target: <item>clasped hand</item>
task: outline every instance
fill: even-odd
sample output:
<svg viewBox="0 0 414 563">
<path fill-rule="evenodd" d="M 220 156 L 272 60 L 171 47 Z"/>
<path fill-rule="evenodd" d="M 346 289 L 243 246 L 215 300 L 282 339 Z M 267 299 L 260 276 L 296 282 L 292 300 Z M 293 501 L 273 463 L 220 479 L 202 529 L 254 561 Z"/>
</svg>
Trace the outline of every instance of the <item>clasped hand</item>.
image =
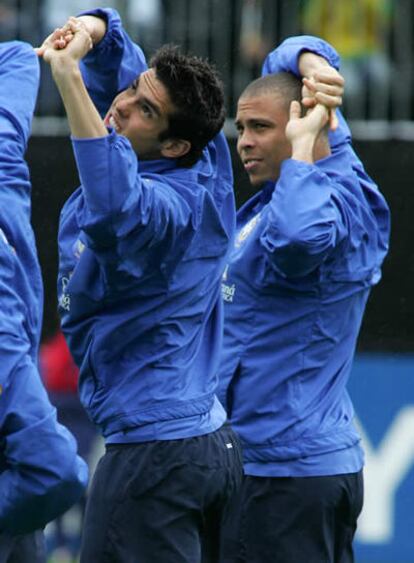
<svg viewBox="0 0 414 563">
<path fill-rule="evenodd" d="M 92 37 L 84 23 L 78 18 L 72 17 L 61 27 L 56 29 L 47 37 L 39 48 L 35 48 L 35 52 L 48 63 L 53 66 L 58 65 L 65 61 L 79 62 L 93 47 Z"/>
<path fill-rule="evenodd" d="M 333 67 L 326 65 L 325 61 L 319 64 L 321 58 L 315 55 L 312 61 L 316 60 L 319 66 L 303 78 L 302 99 L 302 103 L 304 107 L 310 109 L 316 106 L 316 104 L 323 104 L 329 111 L 329 124 L 331 130 L 335 130 L 338 125 L 338 119 L 336 115 L 336 109 L 342 105 L 344 90 L 344 79 L 340 73 Z M 307 55 L 314 55 L 308 52 Z"/>
</svg>

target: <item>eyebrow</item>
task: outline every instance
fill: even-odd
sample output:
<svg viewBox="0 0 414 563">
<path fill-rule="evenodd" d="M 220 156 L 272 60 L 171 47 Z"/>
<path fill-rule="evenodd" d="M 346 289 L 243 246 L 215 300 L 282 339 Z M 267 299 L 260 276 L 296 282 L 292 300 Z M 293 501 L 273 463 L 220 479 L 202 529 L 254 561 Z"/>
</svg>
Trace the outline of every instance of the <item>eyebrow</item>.
<svg viewBox="0 0 414 563">
<path fill-rule="evenodd" d="M 254 124 L 258 122 L 267 124 L 271 124 L 275 122 L 267 118 L 258 116 L 259 117 L 250 117 L 244 120 L 235 120 L 235 126 L 238 127 L 243 125 L 243 123 L 249 125 Z"/>
</svg>

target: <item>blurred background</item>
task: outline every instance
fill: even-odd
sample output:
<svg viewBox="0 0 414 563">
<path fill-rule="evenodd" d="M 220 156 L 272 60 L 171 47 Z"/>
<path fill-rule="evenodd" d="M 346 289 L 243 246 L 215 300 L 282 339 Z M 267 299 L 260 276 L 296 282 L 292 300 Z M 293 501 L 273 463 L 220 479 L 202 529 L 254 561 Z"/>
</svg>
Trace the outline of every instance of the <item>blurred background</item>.
<svg viewBox="0 0 414 563">
<path fill-rule="evenodd" d="M 238 206 L 250 195 L 248 181 L 237 159 L 233 121 L 238 96 L 249 81 L 258 76 L 265 55 L 286 37 L 303 33 L 321 36 L 334 45 L 342 57 L 341 71 L 347 81 L 343 111 L 352 129 L 355 148 L 369 173 L 379 185 L 390 205 L 392 214 L 392 235 L 390 252 L 383 269 L 383 279 L 371 295 L 363 325 L 349 388 L 353 400 L 367 455 L 365 507 L 360 520 L 356 547 L 357 563 L 414 563 L 414 316 L 414 258 L 412 248 L 414 237 L 414 95 L 413 72 L 414 38 L 414 0 L 117 0 L 96 2 L 89 0 L 0 0 L 0 40 L 21 39 L 37 45 L 69 16 L 97 6 L 113 6 L 120 12 L 129 34 L 140 43 L 148 57 L 163 43 L 177 43 L 185 50 L 206 57 L 215 62 L 225 83 L 228 116 L 225 129 L 234 159 L 235 187 Z M 59 337 L 55 286 L 57 257 L 56 236 L 60 207 L 78 183 L 63 109 L 48 69 L 42 66 L 42 81 L 28 155 L 33 185 L 33 220 L 44 278 L 45 296 L 42 367 L 45 383 L 64 421 L 77 435 L 83 454 L 92 465 L 102 447 L 86 418 L 82 423 L 76 395 L 76 372 Z M 76 560 L 82 509 L 81 505 L 47 529 L 53 561 Z"/>
</svg>

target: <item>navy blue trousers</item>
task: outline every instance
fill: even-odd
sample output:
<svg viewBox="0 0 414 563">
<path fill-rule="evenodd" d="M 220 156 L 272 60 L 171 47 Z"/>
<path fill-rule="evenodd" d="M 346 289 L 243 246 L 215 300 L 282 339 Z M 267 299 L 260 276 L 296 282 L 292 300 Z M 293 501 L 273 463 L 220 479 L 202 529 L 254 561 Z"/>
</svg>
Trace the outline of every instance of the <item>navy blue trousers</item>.
<svg viewBox="0 0 414 563">
<path fill-rule="evenodd" d="M 43 531 L 38 531 L 30 534 L 12 537 L 5 534 L 0 534 L 0 563 L 46 563 L 46 546 Z"/>
<path fill-rule="evenodd" d="M 362 471 L 358 473 L 319 477 L 288 478 L 274 478 L 245 476 L 239 497 L 233 508 L 233 516 L 227 520 L 225 527 L 223 556 L 220 561 L 224 563 L 350 563 L 354 562 L 352 543 L 357 524 L 357 518 L 361 511 L 363 503 L 363 478 Z"/>
<path fill-rule="evenodd" d="M 108 446 L 97 467 L 88 497 L 82 536 L 81 563 L 218 563 L 221 543 L 221 531 L 229 511 L 229 506 L 237 493 L 242 477 L 242 463 L 240 447 L 234 434 L 229 426 L 225 425 L 217 431 L 208 435 L 188 439 Z"/>
</svg>

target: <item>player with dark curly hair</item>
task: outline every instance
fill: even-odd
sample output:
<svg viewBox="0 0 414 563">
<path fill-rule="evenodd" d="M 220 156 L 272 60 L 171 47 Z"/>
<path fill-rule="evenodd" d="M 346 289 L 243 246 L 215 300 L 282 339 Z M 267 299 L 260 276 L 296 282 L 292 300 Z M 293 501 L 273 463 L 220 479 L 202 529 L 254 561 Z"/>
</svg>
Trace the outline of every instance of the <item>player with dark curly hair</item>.
<svg viewBox="0 0 414 563">
<path fill-rule="evenodd" d="M 37 52 L 49 63 L 67 112 L 81 185 L 63 206 L 59 232 L 59 305 L 63 330 L 80 372 L 79 384 L 81 401 L 105 438 L 106 451 L 97 468 L 88 500 L 83 533 L 81 561 L 87 563 L 102 561 L 177 562 L 219 561 L 220 529 L 230 502 L 242 478 L 241 452 L 215 393 L 222 334 L 222 313 L 219 290 L 221 277 L 233 239 L 235 217 L 231 161 L 226 140 L 220 130 L 224 120 L 223 90 L 215 70 L 205 60 L 180 54 L 175 47 L 165 47 L 156 53 L 148 70 L 142 52 L 125 33 L 115 10 L 96 10 L 71 20 L 49 37 Z"/>
<path fill-rule="evenodd" d="M 218 134 L 224 124 L 225 116 L 225 111 L 223 89 L 221 81 L 213 67 L 201 58 L 182 54 L 177 46 L 166 45 L 158 50 L 150 61 L 150 67 L 154 69 L 157 77 L 166 88 L 175 110 L 169 117 L 168 129 L 159 135 L 162 140 L 171 137 L 179 137 L 188 140 L 191 144 L 188 153 L 178 159 L 178 166 L 192 166 L 202 155 L 203 149 L 212 138 Z"/>
</svg>

